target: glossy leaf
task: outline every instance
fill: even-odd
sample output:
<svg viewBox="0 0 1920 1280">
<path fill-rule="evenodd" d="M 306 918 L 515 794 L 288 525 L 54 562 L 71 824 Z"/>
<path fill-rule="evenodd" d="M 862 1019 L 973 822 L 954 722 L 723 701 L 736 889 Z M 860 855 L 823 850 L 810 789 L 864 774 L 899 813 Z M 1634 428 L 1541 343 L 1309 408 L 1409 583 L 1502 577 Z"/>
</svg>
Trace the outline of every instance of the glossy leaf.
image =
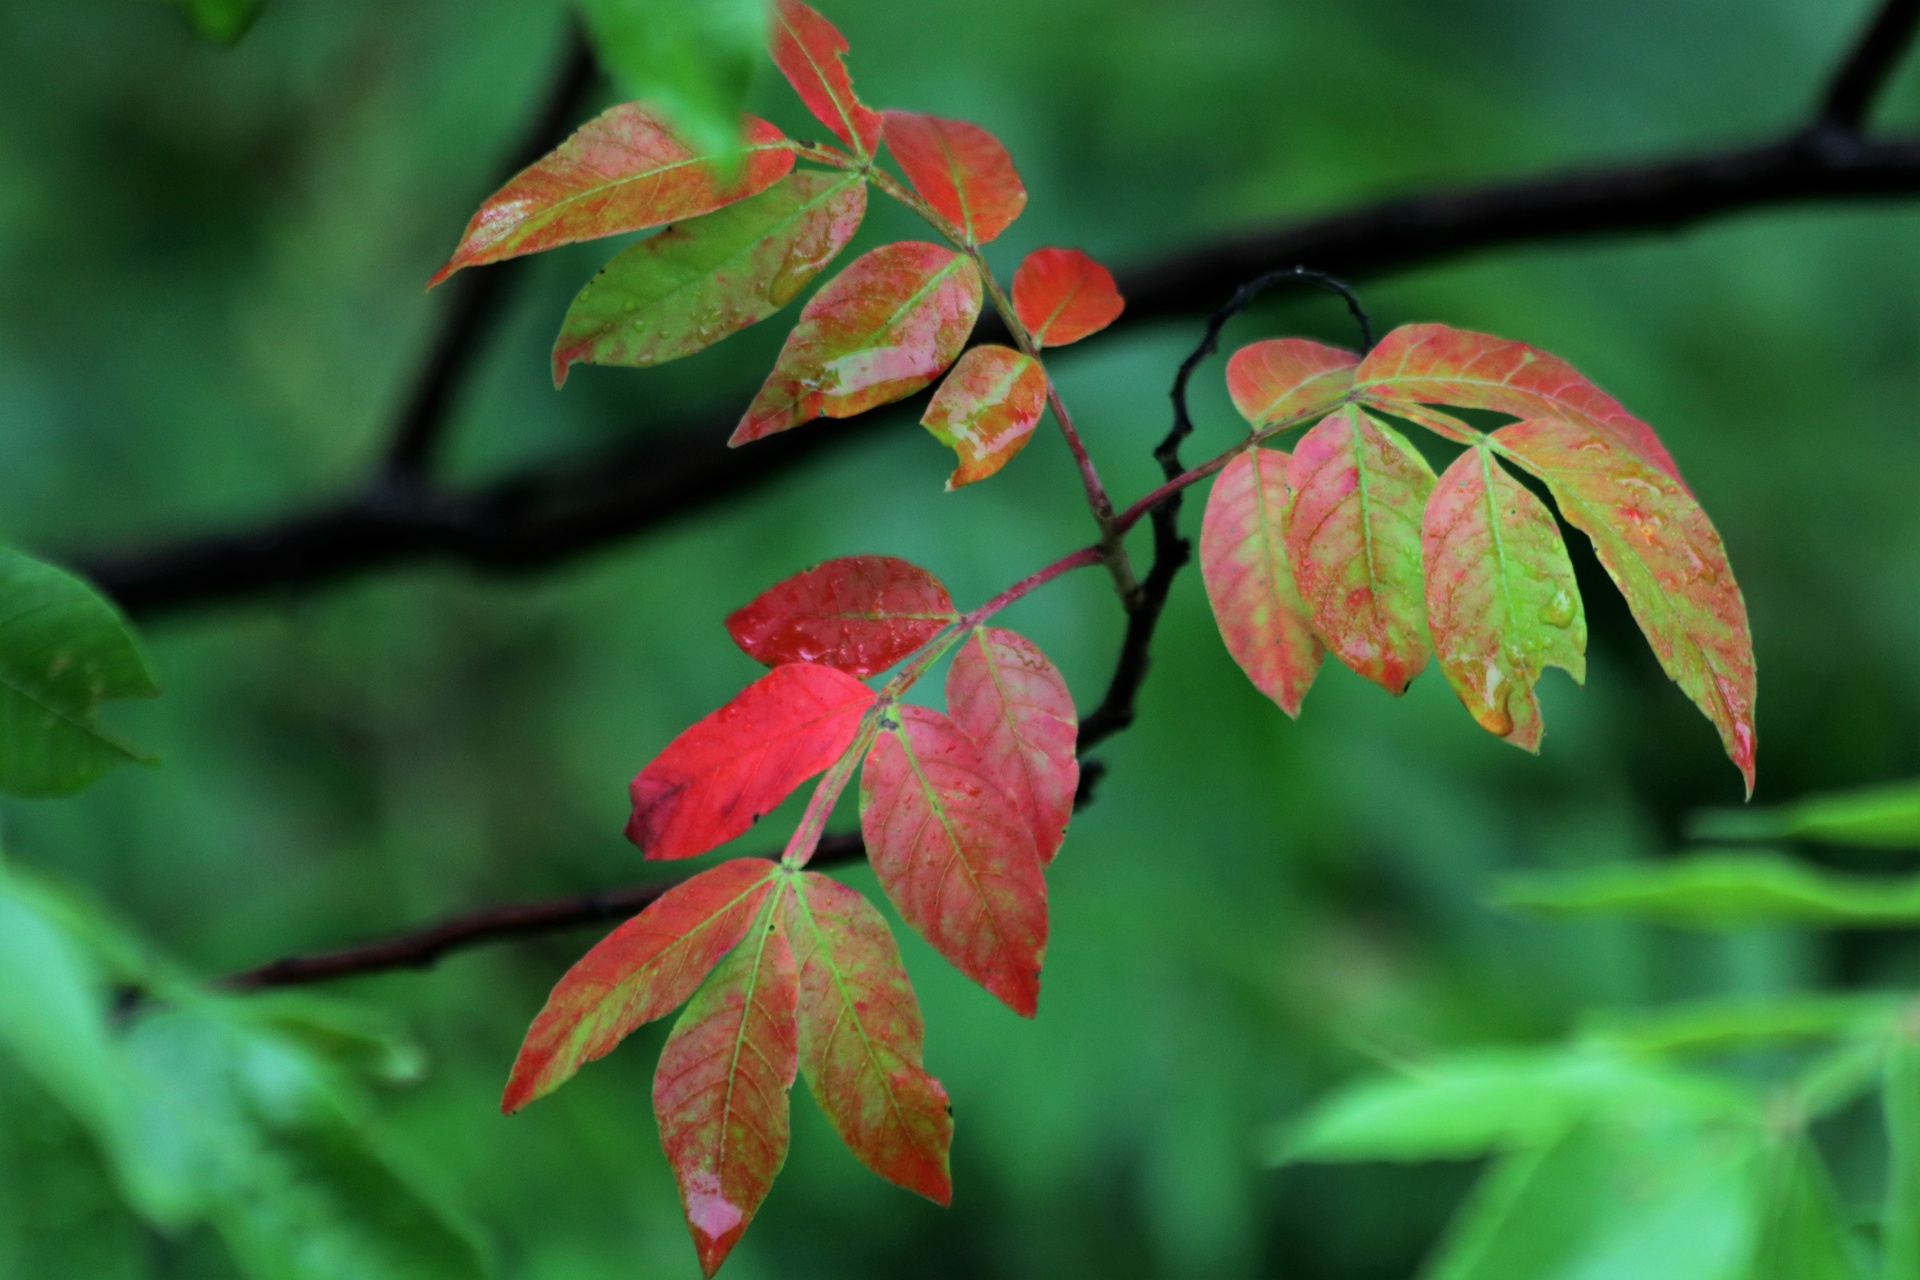
<svg viewBox="0 0 1920 1280">
<path fill-rule="evenodd" d="M 639 242 L 616 255 L 573 299 L 552 352 L 555 385 L 563 386 L 572 363 L 645 367 L 692 354 L 778 311 L 837 256 L 858 229 L 867 205 L 866 181 L 857 174 L 808 172 L 793 174 L 761 194 Z"/>
<path fill-rule="evenodd" d="M 797 972 L 786 934 L 776 926 L 771 903 L 754 916 L 749 936 L 726 957 L 689 1004 L 663 1047 L 652 1093 L 663 1146 L 675 1174 L 703 1273 L 711 1278 L 742 1235 L 785 1160 L 789 1136 L 789 1091 L 798 1071 Z"/>
<path fill-rule="evenodd" d="M 1882 1099 L 1888 1144 L 1888 1170 L 1883 1228 L 1884 1280 L 1920 1280 L 1920 1026 L 1916 1026 L 1912 1006 L 1907 1007 L 1885 1060 Z"/>
<path fill-rule="evenodd" d="M 1590 537 L 1602 564 L 1621 591 L 1666 672 L 1711 720 L 1751 793 L 1754 779 L 1756 674 L 1745 603 L 1716 529 L 1689 491 L 1673 478 L 1621 450 L 1590 428 L 1565 421 L 1536 419 L 1501 428 L 1491 437 L 1500 451 L 1546 482 L 1565 519 Z"/>
<path fill-rule="evenodd" d="M 1920 849 L 1920 782 L 1901 782 L 1849 791 L 1811 796 L 1784 807 L 1708 810 L 1696 815 L 1688 828 L 1696 838 L 1727 840 L 1755 840 L 1796 838 L 1855 847 L 1897 850 Z"/>
<path fill-rule="evenodd" d="M 843 59 L 849 44 L 827 18 L 799 0 L 777 0 L 773 7 L 772 58 L 809 110 L 862 159 L 873 155 L 879 148 L 885 117 L 862 104 L 854 93 Z"/>
<path fill-rule="evenodd" d="M 1201 530 L 1200 565 L 1210 605 L 1227 648 L 1254 685 L 1295 718 L 1325 654 L 1295 580 L 1286 549 L 1285 523 L 1291 496 L 1286 477 L 1290 458 L 1283 452 L 1255 447 L 1242 452 L 1224 467 L 1213 484 Z"/>
<path fill-rule="evenodd" d="M 1558 525 L 1544 503 L 1506 472 L 1488 449 L 1477 447 L 1465 450 L 1443 474 L 1427 502 L 1423 532 L 1423 561 L 1429 629 L 1442 672 L 1475 718 L 1488 731 L 1530 751 L 1537 751 L 1543 729 L 1535 687 L 1544 666 L 1557 666 L 1584 682 L 1586 625 L 1579 591 Z"/>
<path fill-rule="evenodd" d="M 1505 905 L 1558 914 L 1608 914 L 1703 928 L 1726 928 L 1770 924 L 1864 927 L 1903 927 L 1920 921 L 1920 880 L 1860 876 L 1821 871 L 1775 855 L 1760 853 L 1697 856 L 1675 861 L 1605 866 L 1584 871 L 1516 877 L 1503 886 L 1500 898 Z"/>
<path fill-rule="evenodd" d="M 804 661 L 829 666 L 863 678 L 887 669 L 933 639 L 957 614 L 947 589 L 930 572 L 895 556 L 865 555 L 832 559 L 777 584 L 725 619 L 729 633 L 744 651 L 767 666 Z"/>
<path fill-rule="evenodd" d="M 955 450 L 960 462 L 946 483 L 948 491 L 993 475 L 1026 446 L 1046 407 L 1048 378 L 1040 362 L 1004 346 L 983 345 L 966 352 L 947 376 L 923 415 L 922 424 L 939 440 Z"/>
<path fill-rule="evenodd" d="M 1294 495 L 1286 516 L 1286 545 L 1294 576 L 1317 631 L 1327 648 L 1353 670 L 1398 695 L 1424 666 L 1429 656 L 1421 562 L 1421 513 L 1435 479 L 1429 466 L 1399 435 L 1353 406 L 1324 419 L 1301 438 L 1288 464 L 1287 481 Z"/>
<path fill-rule="evenodd" d="M 1332 407 L 1349 392 L 1360 358 L 1350 351 L 1302 339 L 1291 338 L 1260 341 L 1238 349 L 1228 361 L 1227 384 L 1230 397 L 1239 413 L 1256 428 L 1299 419 Z"/>
<path fill-rule="evenodd" d="M 1561 359 L 1526 344 L 1438 324 L 1412 324 L 1395 329 L 1370 351 L 1355 374 L 1355 390 L 1364 400 L 1395 412 L 1435 405 L 1490 410 L 1521 418 L 1552 417 L 1579 426 L 1637 457 L 1685 488 L 1669 452 L 1651 428 Z"/>
<path fill-rule="evenodd" d="M 652 859 L 694 857 L 744 832 L 808 778 L 830 766 L 853 740 L 874 694 L 856 679 L 830 667 L 798 663 L 775 668 L 720 709 L 688 728 L 636 776 L 631 787 L 633 810 L 626 835 Z"/>
<path fill-rule="evenodd" d="M 956 651 L 948 672 L 945 689 L 949 716 L 978 748 L 984 773 L 1004 791 L 1026 822 L 1042 864 L 1050 863 L 1059 849 L 1072 814 L 1079 778 L 1077 751 L 1078 719 L 1070 690 L 1056 668 L 1032 641 L 1006 629 L 975 627 Z"/>
<path fill-rule="evenodd" d="M 1035 1015 L 1047 932 L 1046 888 L 1032 834 L 1012 798 L 991 778 L 976 743 L 945 715 L 910 704 L 896 708 L 897 725 L 883 724 L 863 770 L 860 798 L 861 823 L 870 862 L 883 888 L 905 919 L 947 959 L 1022 1016 Z"/>
<path fill-rule="evenodd" d="M 957 358 L 978 315 L 982 298 L 982 282 L 971 259 L 934 244 L 908 241 L 884 246 L 859 257 L 810 299 L 779 354 L 773 370 L 728 442 L 734 447 L 791 428 L 822 415 L 841 419 L 898 400 L 928 385 Z"/>
<path fill-rule="evenodd" d="M 799 973 L 799 1050 L 801 1067 L 815 1100 L 855 1155 L 878 1175 L 944 1206 L 951 1200 L 949 1158 L 953 1121 L 946 1091 L 923 1067 L 924 1021 L 886 921 L 858 892 L 816 873 L 795 876 L 782 906 Z"/>
<path fill-rule="evenodd" d="M 452 258 L 429 280 L 429 289 L 460 269 L 551 249 L 563 244 L 639 230 L 700 216 L 767 189 L 790 172 L 795 161 L 790 142 L 771 123 L 749 118 L 739 175 L 723 181 L 710 159 L 697 153 L 672 132 L 658 108 L 639 102 L 612 107 L 576 131 L 564 144 L 514 177 L 483 204 L 471 220 Z"/>
<path fill-rule="evenodd" d="M 1020 215 L 1028 196 L 1006 148 L 986 130 L 972 123 L 891 109 L 885 113 L 885 143 L 916 192 L 972 244 L 983 244 L 995 238 Z"/>
<path fill-rule="evenodd" d="M 658 104 L 681 135 L 723 168 L 741 143 L 742 112 L 753 72 L 766 46 L 768 19 L 764 0 L 584 0 L 580 7 L 600 63 L 613 78 L 622 97 Z"/>
<path fill-rule="evenodd" d="M 1041 248 L 1027 255 L 1015 272 L 1011 294 L 1017 317 L 1039 347 L 1058 346 L 1074 343 L 1110 325 L 1122 312 L 1125 305 L 1109 270 L 1075 248 Z"/>
<path fill-rule="evenodd" d="M 720 958 L 741 940 L 767 897 L 776 865 L 763 859 L 737 859 L 706 870 L 672 888 L 597 944 L 561 978 L 530 1028 L 514 1064 L 501 1106 L 508 1115 L 558 1088 L 584 1064 L 605 1055 L 638 1026 L 667 1014 L 688 999 Z"/>
</svg>

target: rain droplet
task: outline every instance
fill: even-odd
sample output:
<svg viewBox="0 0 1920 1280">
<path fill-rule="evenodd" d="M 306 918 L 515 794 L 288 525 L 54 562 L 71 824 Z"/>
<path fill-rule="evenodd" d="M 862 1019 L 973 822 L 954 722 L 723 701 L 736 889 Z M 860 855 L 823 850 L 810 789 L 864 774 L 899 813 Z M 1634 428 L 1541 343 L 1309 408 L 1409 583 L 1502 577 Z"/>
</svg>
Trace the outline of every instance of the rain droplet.
<svg viewBox="0 0 1920 1280">
<path fill-rule="evenodd" d="M 1571 625 L 1576 615 L 1576 602 L 1572 594 L 1564 589 L 1559 589 L 1541 606 L 1539 613 L 1542 621 L 1556 628 L 1565 628 Z"/>
</svg>

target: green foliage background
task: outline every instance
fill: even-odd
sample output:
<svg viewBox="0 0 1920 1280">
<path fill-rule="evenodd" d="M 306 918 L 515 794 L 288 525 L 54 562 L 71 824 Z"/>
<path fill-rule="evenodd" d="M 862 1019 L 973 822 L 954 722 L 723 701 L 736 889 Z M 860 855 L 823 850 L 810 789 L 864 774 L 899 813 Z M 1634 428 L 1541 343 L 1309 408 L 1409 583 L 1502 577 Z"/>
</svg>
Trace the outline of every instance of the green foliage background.
<svg viewBox="0 0 1920 1280">
<path fill-rule="evenodd" d="M 1594 634 L 1588 689 L 1548 676 L 1546 750 L 1536 762 L 1476 730 L 1434 673 L 1398 703 L 1330 665 L 1295 725 L 1250 689 L 1213 634 L 1196 574 L 1178 586 L 1137 727 L 1100 753 L 1112 771 L 1052 873 L 1054 924 L 1040 1019 L 1021 1023 L 910 937 L 902 940 L 929 1019 L 928 1061 L 956 1100 L 956 1207 L 941 1212 L 868 1176 L 799 1093 L 792 1157 L 728 1276 L 1404 1277 L 1470 1184 L 1473 1164 L 1260 1167 L 1264 1129 L 1384 1058 L 1559 1036 L 1584 1012 L 1704 996 L 1912 982 L 1920 955 L 1905 939 L 1754 929 L 1707 937 L 1605 920 L 1526 920 L 1487 905 L 1499 875 L 1649 858 L 1675 848 L 1686 811 L 1740 794 L 1710 728 L 1661 676 L 1620 602 L 1577 548 Z M 145 632 L 164 697 L 107 716 L 165 763 L 121 771 L 76 800 L 0 802 L 0 837 L 17 862 L 95 892 L 195 970 L 211 974 L 505 900 L 625 883 L 652 873 L 620 837 L 626 781 L 665 740 L 754 675 L 718 621 L 763 586 L 825 556 L 871 550 L 914 558 L 972 603 L 1089 536 L 1065 448 L 1044 437 L 993 483 L 942 495 L 950 456 L 903 415 L 853 448 L 829 450 L 765 493 L 535 578 L 489 581 L 435 566 L 158 622 Z M 45 556 L 144 545 L 317 502 L 363 475 L 438 305 L 419 291 L 492 181 L 561 54 L 563 13 L 534 0 L 276 0 L 232 49 L 200 43 L 168 8 L 117 0 L 0 8 L 0 514 L 0 536 Z M 1074 243 L 1117 265 L 1271 220 L 1425 186 L 1735 141 L 1799 120 L 1864 7 L 1799 0 L 1444 0 L 973 0 L 968 5 L 832 0 L 866 99 L 979 120 L 1010 144 L 1033 200 L 989 255 L 1006 270 L 1039 243 Z M 1380 322 L 1435 319 L 1533 341 L 1568 358 L 1658 426 L 1724 534 L 1751 606 L 1762 679 L 1760 800 L 1920 771 L 1920 506 L 1920 209 L 1898 204 L 1752 214 L 1676 238 L 1508 250 L 1364 287 Z M 383 1125 L 490 1240 L 504 1275 L 552 1280 L 697 1274 L 649 1110 L 657 1028 L 511 1122 L 494 1105 L 519 1034 L 588 933 L 494 948 L 335 992 L 399 1012 L 427 1049 L 425 1082 L 381 1097 Z M 540 258 L 460 410 L 450 473 L 463 480 L 742 405 L 779 341 L 778 321 L 658 372 L 579 369 L 563 395 L 548 385 L 546 346 L 570 295 L 615 248 L 601 243 Z M 205 1230 L 162 1239 L 125 1216 L 88 1145 L 12 1067 L 0 1070 L 0 1277 L 227 1277 L 233 1264 Z M 1173 366 L 1198 327 L 1181 321 L 1062 353 L 1057 374 L 1117 493 L 1145 490 Z M 1084 573 L 1011 613 L 1094 702 L 1119 634 L 1104 580 Z M 1844 1116 L 1827 1139 L 1850 1215 L 1870 1213 L 1879 1158 Z M 1338 309 L 1318 301 L 1266 310 L 1235 330 L 1351 340 Z M 818 134 L 762 66 L 754 107 L 804 137 Z M 1236 431 L 1214 368 L 1194 457 Z M 1882 119 L 1913 122 L 1920 100 L 1904 76 Z M 889 210 L 860 241 L 914 232 Z"/>
</svg>

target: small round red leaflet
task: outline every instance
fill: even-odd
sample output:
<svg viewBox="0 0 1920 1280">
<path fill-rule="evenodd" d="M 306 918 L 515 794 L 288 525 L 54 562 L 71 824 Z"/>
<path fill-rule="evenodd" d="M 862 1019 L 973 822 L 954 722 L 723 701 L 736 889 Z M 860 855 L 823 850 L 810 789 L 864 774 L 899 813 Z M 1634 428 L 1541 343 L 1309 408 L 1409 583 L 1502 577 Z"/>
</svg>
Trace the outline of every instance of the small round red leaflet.
<svg viewBox="0 0 1920 1280">
<path fill-rule="evenodd" d="M 986 130 L 972 123 L 911 112 L 887 110 L 885 142 L 915 191 L 971 243 L 980 245 L 995 238 L 1020 215 L 1028 195 L 1005 147 Z"/>
<path fill-rule="evenodd" d="M 935 637 L 957 614 L 947 589 L 930 572 L 894 556 L 865 555 L 832 559 L 781 582 L 726 618 L 726 626 L 737 645 L 768 667 L 793 662 L 816 662 L 864 678 L 885 670 Z"/>
<path fill-rule="evenodd" d="M 1015 313 L 1039 347 L 1067 345 L 1099 331 L 1119 317 L 1125 305 L 1110 272 L 1083 252 L 1067 248 L 1041 248 L 1027 255 L 1015 273 L 1012 290 Z"/>
</svg>

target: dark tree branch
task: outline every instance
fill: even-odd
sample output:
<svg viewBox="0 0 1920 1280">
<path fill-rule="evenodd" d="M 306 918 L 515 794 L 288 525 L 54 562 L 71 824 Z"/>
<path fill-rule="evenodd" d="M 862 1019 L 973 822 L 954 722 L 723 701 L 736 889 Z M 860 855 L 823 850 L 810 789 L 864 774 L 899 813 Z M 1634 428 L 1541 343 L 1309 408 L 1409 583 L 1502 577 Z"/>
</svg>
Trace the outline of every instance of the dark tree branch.
<svg viewBox="0 0 1920 1280">
<path fill-rule="evenodd" d="M 1920 18 L 1920 0 L 1884 0 L 1871 23 L 1864 29 L 1829 86 L 1820 109 L 1820 122 L 1854 134 L 1865 128 L 1870 111 L 1911 44 Z"/>
</svg>

